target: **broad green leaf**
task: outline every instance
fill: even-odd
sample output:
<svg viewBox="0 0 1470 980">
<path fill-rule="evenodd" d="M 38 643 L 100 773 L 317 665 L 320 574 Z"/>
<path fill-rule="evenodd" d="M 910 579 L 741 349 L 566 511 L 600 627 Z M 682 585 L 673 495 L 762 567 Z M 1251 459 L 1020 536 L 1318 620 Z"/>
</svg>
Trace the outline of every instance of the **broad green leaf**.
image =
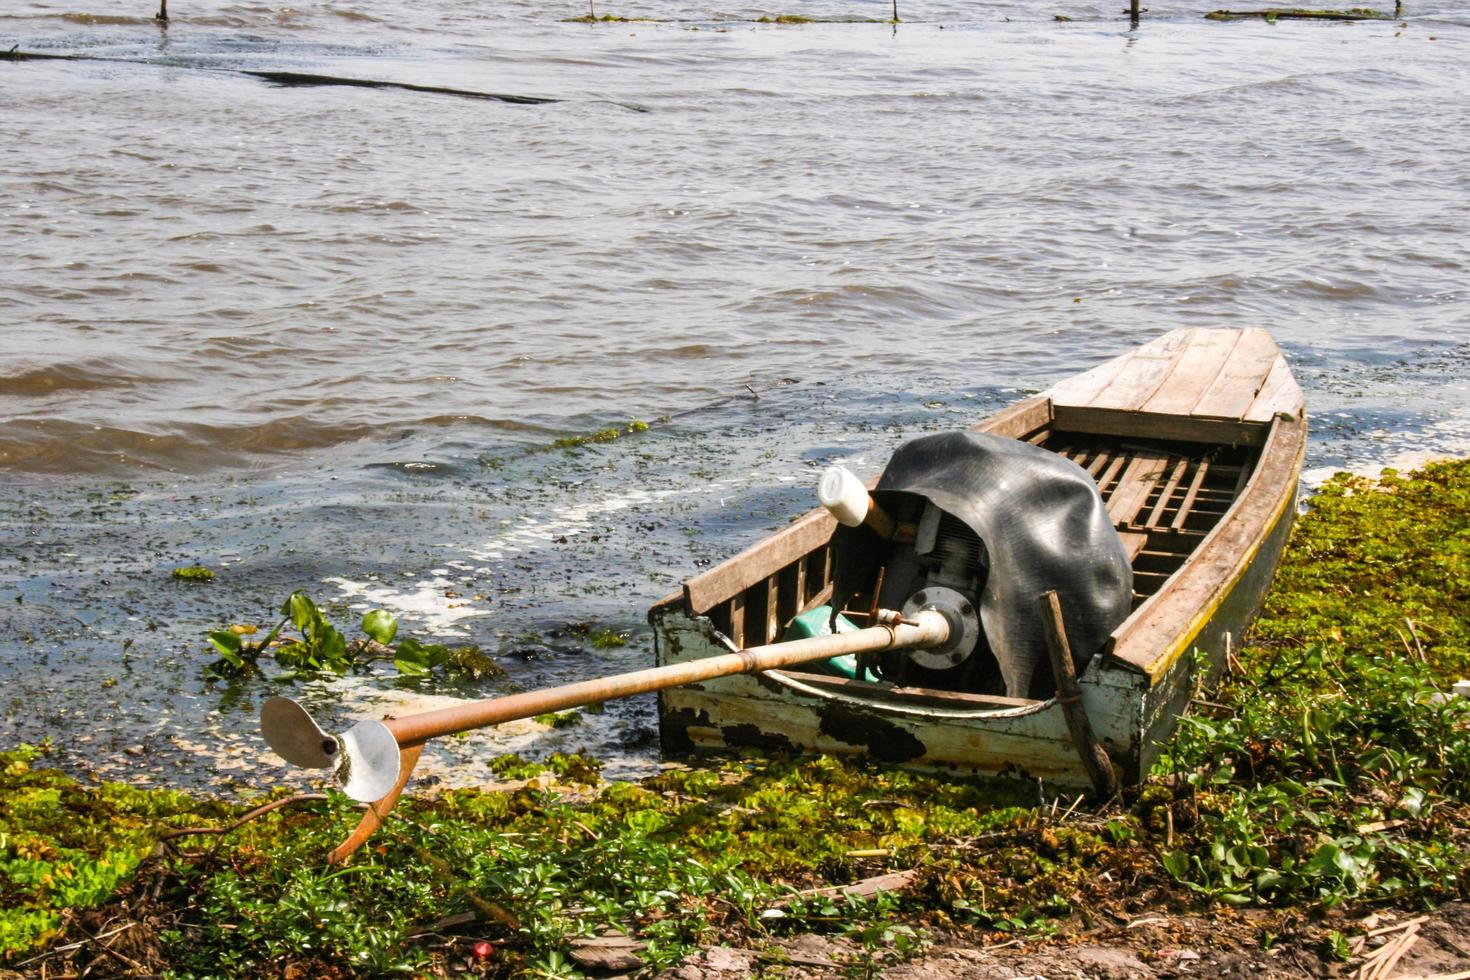
<svg viewBox="0 0 1470 980">
<path fill-rule="evenodd" d="M 1398 805 L 1412 817 L 1420 816 L 1427 801 L 1427 795 L 1423 789 L 1416 787 L 1408 787 Z"/>
<path fill-rule="evenodd" d="M 208 636 L 209 641 L 217 650 L 228 658 L 237 654 L 241 647 L 242 641 L 240 636 L 227 630 L 211 632 Z"/>
<path fill-rule="evenodd" d="M 315 604 L 304 592 L 299 591 L 292 594 L 288 600 L 283 613 L 289 616 L 298 629 L 305 631 L 312 630 L 321 620 L 320 614 Z"/>
<path fill-rule="evenodd" d="M 347 660 L 346 641 L 342 633 L 330 625 L 323 623 L 319 631 L 322 653 L 327 661 Z"/>
<path fill-rule="evenodd" d="M 390 613 L 382 609 L 372 609 L 363 618 L 361 627 L 363 632 L 374 641 L 385 645 L 390 643 L 396 634 L 398 626 L 396 618 Z"/>
<path fill-rule="evenodd" d="M 401 674 L 408 676 L 420 676 L 427 675 L 430 671 L 427 665 L 418 661 L 396 657 L 394 661 L 395 666 Z"/>
</svg>

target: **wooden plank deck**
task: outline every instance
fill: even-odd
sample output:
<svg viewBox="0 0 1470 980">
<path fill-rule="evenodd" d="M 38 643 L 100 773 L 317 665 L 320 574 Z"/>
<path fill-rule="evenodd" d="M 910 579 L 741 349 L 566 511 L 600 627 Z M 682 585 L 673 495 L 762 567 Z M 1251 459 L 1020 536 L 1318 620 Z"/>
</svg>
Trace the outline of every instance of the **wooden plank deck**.
<svg viewBox="0 0 1470 980">
<path fill-rule="evenodd" d="M 1277 346 L 1268 333 L 1258 328 L 1224 329 L 1183 328 L 1171 332 L 1080 375 L 1061 382 L 1049 391 L 1059 426 L 1090 411 L 1094 419 L 1120 428 L 1136 422 L 1140 433 L 1184 439 L 1190 420 L 1215 438 L 1228 431 L 1221 423 L 1234 424 L 1243 431 L 1267 424 L 1276 414 L 1299 415 L 1303 406 L 1302 394 Z"/>
</svg>

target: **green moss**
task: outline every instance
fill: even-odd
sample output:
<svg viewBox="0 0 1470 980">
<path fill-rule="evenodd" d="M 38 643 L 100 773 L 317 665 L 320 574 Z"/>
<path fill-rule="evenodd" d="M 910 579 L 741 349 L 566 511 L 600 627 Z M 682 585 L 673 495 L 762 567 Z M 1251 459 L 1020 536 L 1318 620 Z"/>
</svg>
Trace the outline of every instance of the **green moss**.
<svg viewBox="0 0 1470 980">
<path fill-rule="evenodd" d="M 178 580 L 196 582 L 209 582 L 215 580 L 216 574 L 213 570 L 202 566 L 175 567 L 171 574 L 174 579 Z"/>
</svg>

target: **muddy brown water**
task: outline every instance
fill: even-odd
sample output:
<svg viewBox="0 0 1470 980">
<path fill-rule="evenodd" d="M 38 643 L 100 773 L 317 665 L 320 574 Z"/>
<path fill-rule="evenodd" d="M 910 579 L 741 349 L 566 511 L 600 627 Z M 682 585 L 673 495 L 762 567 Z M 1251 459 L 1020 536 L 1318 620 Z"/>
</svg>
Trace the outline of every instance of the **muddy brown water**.
<svg viewBox="0 0 1470 980">
<path fill-rule="evenodd" d="M 756 17 L 887 18 L 888 0 L 707 7 L 657 0 L 597 6 L 661 22 L 572 25 L 579 3 L 234 3 L 176 0 L 163 30 L 146 3 L 0 2 L 0 46 L 113 59 L 0 64 L 0 742 L 52 740 L 66 766 L 137 780 L 242 789 L 286 779 L 255 736 L 254 711 L 279 682 L 207 682 L 205 632 L 228 623 L 264 623 L 291 589 L 307 588 L 343 622 L 374 605 L 400 613 L 405 630 L 497 651 L 510 676 L 499 682 L 404 681 L 386 670 L 288 687 L 337 725 L 364 714 L 643 666 L 652 656 L 642 610 L 685 578 L 806 509 L 819 467 L 838 458 L 870 474 L 903 437 L 957 425 L 1173 326 L 1266 325 L 1291 358 L 1313 413 L 1312 473 L 1470 450 L 1466 86 L 1470 15 L 1454 2 L 1410 3 L 1402 20 L 1355 23 L 1209 23 L 1210 4 L 1156 2 L 1134 30 L 1109 1 L 1033 5 L 901 1 L 902 23 L 749 24 Z M 651 701 L 641 698 L 552 733 L 530 724 L 443 746 L 434 771 L 453 782 L 481 781 L 489 754 L 586 748 L 631 773 L 656 763 Z M 522 106 L 399 90 L 276 86 L 241 71 L 292 71 L 561 99 Z M 544 451 L 558 437 L 669 416 L 670 422 L 612 444 Z M 597 649 L 566 627 L 580 622 L 628 633 L 628 646 Z M 173 582 L 171 568 L 200 562 L 220 571 L 210 586 Z"/>
</svg>

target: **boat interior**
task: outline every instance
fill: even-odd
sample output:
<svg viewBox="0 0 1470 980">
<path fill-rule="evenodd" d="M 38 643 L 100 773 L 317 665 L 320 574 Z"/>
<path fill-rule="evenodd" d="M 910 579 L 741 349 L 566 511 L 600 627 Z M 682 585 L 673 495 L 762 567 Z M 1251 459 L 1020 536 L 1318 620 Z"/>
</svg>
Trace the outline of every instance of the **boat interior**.
<svg viewBox="0 0 1470 980">
<path fill-rule="evenodd" d="M 1273 524 L 1282 497 L 1274 480 L 1293 493 L 1306 429 L 1302 394 L 1274 340 L 1262 329 L 1177 329 L 1004 409 L 975 427 L 976 431 L 1025 441 L 1070 459 L 1091 477 L 1132 569 L 1131 611 L 1104 644 L 1124 668 L 1155 678 L 1159 658 L 1171 655 L 1148 638 L 1180 635 L 1213 595 L 1224 560 L 1246 553 Z M 817 510 L 719 566 L 691 579 L 649 614 L 671 605 L 707 620 L 739 649 L 780 641 L 799 615 L 829 604 L 833 597 L 833 517 Z M 787 681 L 877 700 L 918 699 L 951 707 L 964 700 L 993 708 L 1037 704 L 1037 700 L 997 695 L 993 677 L 891 670 L 870 661 L 844 678 L 812 670 L 779 672 Z M 924 575 L 950 559 L 925 558 L 916 531 L 906 566 L 894 547 L 876 564 L 872 582 L 849 597 L 841 614 L 862 626 L 878 608 L 900 608 L 919 559 Z M 992 572 L 982 549 L 976 563 L 957 546 L 949 551 L 965 559 L 943 569 L 951 579 L 973 582 Z M 942 521 L 922 543 L 963 546 L 967 529 Z M 896 501 L 892 519 L 907 526 L 924 524 L 921 505 Z M 1237 533 L 1223 520 L 1236 504 L 1245 519 Z M 1256 493 L 1258 472 L 1270 478 Z M 1196 554 L 1220 567 L 1189 561 Z M 1215 547 L 1227 534 L 1230 546 Z"/>
<path fill-rule="evenodd" d="M 1222 518 L 1247 484 L 1260 456 L 1260 447 L 1085 433 L 1044 426 L 1025 440 L 1070 459 L 1092 476 L 1113 524 L 1130 558 L 1134 574 L 1133 606 L 1135 610 L 1167 582 Z M 738 649 L 778 641 L 796 615 L 829 603 L 834 592 L 831 544 L 819 541 L 768 575 L 701 611 Z M 1036 703 L 1028 699 L 998 696 L 990 678 L 949 681 L 933 675 L 895 676 L 893 682 L 833 677 L 808 671 L 786 671 L 787 675 L 803 683 L 853 694 L 904 689 L 917 697 L 976 700 L 1004 708 Z M 866 593 L 855 594 L 842 612 L 852 623 L 865 624 L 879 606 L 883 585 L 881 571 Z"/>
</svg>

